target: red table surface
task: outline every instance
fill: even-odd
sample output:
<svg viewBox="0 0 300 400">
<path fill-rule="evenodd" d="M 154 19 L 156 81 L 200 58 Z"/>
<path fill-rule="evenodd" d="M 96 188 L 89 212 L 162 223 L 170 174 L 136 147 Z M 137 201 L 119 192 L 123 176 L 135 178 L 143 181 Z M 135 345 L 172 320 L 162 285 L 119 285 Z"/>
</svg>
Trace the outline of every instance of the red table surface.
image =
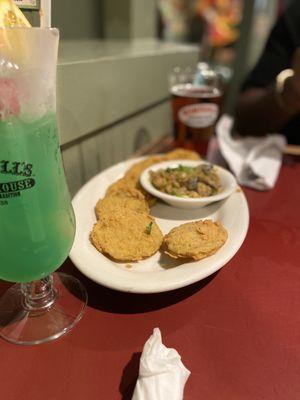
<svg viewBox="0 0 300 400">
<path fill-rule="evenodd" d="M 186 367 L 192 371 L 185 389 L 185 400 L 246 400 L 250 399 L 291 400 L 300 398 L 300 172 L 300 163 L 289 159 L 282 168 L 276 187 L 268 193 L 245 189 L 251 216 L 249 232 L 242 247 L 235 257 L 216 274 L 205 280 L 183 289 L 161 294 L 147 295 L 124 294 L 97 285 L 79 273 L 69 260 L 61 268 L 79 277 L 88 290 L 89 304 L 83 319 L 72 332 L 57 340 L 46 344 L 29 347 L 16 346 L 0 340 L 0 398 L 4 400 L 61 400 L 130 399 L 138 372 L 139 358 L 144 343 L 156 326 L 160 327 L 165 344 L 178 350 Z M 0 288 L 2 292 L 7 285 L 1 281 Z"/>
</svg>

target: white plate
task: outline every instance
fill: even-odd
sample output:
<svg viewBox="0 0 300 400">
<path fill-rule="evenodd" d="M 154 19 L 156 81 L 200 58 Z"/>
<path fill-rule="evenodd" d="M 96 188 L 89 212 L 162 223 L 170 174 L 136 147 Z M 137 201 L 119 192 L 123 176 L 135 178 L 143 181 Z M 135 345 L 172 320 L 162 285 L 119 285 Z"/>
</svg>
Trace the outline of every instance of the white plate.
<svg viewBox="0 0 300 400">
<path fill-rule="evenodd" d="M 135 263 L 116 263 L 99 253 L 89 241 L 89 235 L 93 225 L 96 221 L 94 207 L 99 198 L 103 197 L 108 186 L 121 177 L 130 166 L 141 159 L 136 159 L 120 163 L 104 171 L 93 178 L 82 187 L 73 200 L 73 205 L 76 217 L 77 228 L 74 243 L 70 255 L 71 260 L 83 274 L 94 281 L 107 287 L 126 292 L 141 293 L 149 293 L 162 292 L 183 287 L 205 278 L 218 270 L 228 262 L 237 252 L 245 239 L 249 223 L 249 212 L 246 199 L 241 189 L 237 189 L 231 196 L 226 199 L 203 208 L 194 210 L 181 210 L 163 203 L 158 203 L 151 209 L 151 213 L 155 218 L 163 233 L 167 233 L 174 227 L 187 222 L 207 218 L 221 221 L 228 231 L 228 239 L 224 246 L 215 254 L 202 260 L 193 262 L 186 262 L 175 260 L 160 252 L 145 260 Z"/>
<path fill-rule="evenodd" d="M 140 182 L 144 189 L 155 197 L 159 198 L 172 206 L 187 209 L 195 209 L 207 206 L 212 203 L 229 197 L 237 188 L 237 183 L 235 177 L 227 170 L 214 164 L 214 168 L 219 176 L 221 183 L 222 191 L 218 194 L 207 197 L 195 198 L 179 197 L 165 193 L 157 189 L 152 185 L 150 177 L 150 171 L 156 171 L 160 169 L 172 168 L 176 168 L 180 165 L 191 167 L 196 167 L 202 164 L 209 164 L 205 161 L 183 160 L 175 160 L 171 161 L 167 161 L 156 164 L 146 169 L 141 175 Z"/>
</svg>

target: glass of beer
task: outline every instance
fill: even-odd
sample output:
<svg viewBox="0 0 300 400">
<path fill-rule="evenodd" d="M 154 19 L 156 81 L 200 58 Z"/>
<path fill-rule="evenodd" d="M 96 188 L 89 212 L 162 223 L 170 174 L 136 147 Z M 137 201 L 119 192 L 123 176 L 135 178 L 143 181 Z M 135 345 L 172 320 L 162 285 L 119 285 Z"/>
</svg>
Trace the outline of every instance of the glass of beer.
<svg viewBox="0 0 300 400">
<path fill-rule="evenodd" d="M 223 96 L 219 76 L 205 63 L 199 63 L 197 69 L 187 68 L 185 69 L 175 68 L 169 78 L 169 83 L 172 99 L 173 127 L 175 140 L 178 145 L 182 147 L 192 147 L 205 156 L 209 140 L 214 132 L 215 124 L 219 115 Z"/>
<path fill-rule="evenodd" d="M 0 300 L 0 335 L 11 342 L 21 344 L 37 344 L 57 338 L 68 331 L 80 320 L 87 301 L 86 291 L 78 280 L 65 274 L 52 274 L 67 258 L 73 242 L 75 231 L 75 219 L 65 178 L 59 143 L 56 115 L 56 71 L 59 34 L 57 29 L 27 28 L 0 28 L 0 252 L 1 256 L 0 279 L 17 283 L 9 288 Z"/>
</svg>

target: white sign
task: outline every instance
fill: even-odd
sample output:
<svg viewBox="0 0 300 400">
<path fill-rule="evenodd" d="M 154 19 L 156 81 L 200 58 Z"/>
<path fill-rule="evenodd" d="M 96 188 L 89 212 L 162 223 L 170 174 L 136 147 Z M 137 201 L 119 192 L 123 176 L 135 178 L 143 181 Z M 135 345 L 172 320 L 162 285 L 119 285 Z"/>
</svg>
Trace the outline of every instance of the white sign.
<svg viewBox="0 0 300 400">
<path fill-rule="evenodd" d="M 13 1 L 17 4 L 16 5 L 23 9 L 39 9 L 39 0 L 15 0 Z"/>
<path fill-rule="evenodd" d="M 219 109 L 218 105 L 211 103 L 197 103 L 195 104 L 189 105 L 182 107 L 179 111 L 179 118 L 182 123 L 189 127 L 194 128 L 203 128 L 212 126 L 215 122 L 218 116 Z"/>
</svg>

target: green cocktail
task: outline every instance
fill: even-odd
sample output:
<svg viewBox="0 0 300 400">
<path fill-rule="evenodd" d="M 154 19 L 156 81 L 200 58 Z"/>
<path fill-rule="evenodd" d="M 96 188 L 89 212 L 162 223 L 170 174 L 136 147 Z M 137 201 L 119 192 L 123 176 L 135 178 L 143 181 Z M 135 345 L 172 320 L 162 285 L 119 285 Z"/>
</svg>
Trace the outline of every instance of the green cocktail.
<svg viewBox="0 0 300 400">
<path fill-rule="evenodd" d="M 0 28 L 0 260 L 0 279 L 18 283 L 12 286 L 0 299 L 0 336 L 14 343 L 23 344 L 37 344 L 55 339 L 67 332 L 81 319 L 87 300 L 85 289 L 77 279 L 63 273 L 51 273 L 59 268 L 68 255 L 73 242 L 75 231 L 75 219 L 66 183 L 60 150 L 56 118 L 56 69 L 59 33 L 57 29 L 25 28 Z"/>
<path fill-rule="evenodd" d="M 38 120 L 26 123 L 13 116 L 5 121 L 0 121 L 0 252 L 1 256 L 0 273 L 0 279 L 17 282 L 26 282 L 43 278 L 53 272 L 66 259 L 73 242 L 75 227 L 74 216 L 66 184 L 59 146 L 56 120 L 54 114 L 49 114 Z"/>
</svg>

